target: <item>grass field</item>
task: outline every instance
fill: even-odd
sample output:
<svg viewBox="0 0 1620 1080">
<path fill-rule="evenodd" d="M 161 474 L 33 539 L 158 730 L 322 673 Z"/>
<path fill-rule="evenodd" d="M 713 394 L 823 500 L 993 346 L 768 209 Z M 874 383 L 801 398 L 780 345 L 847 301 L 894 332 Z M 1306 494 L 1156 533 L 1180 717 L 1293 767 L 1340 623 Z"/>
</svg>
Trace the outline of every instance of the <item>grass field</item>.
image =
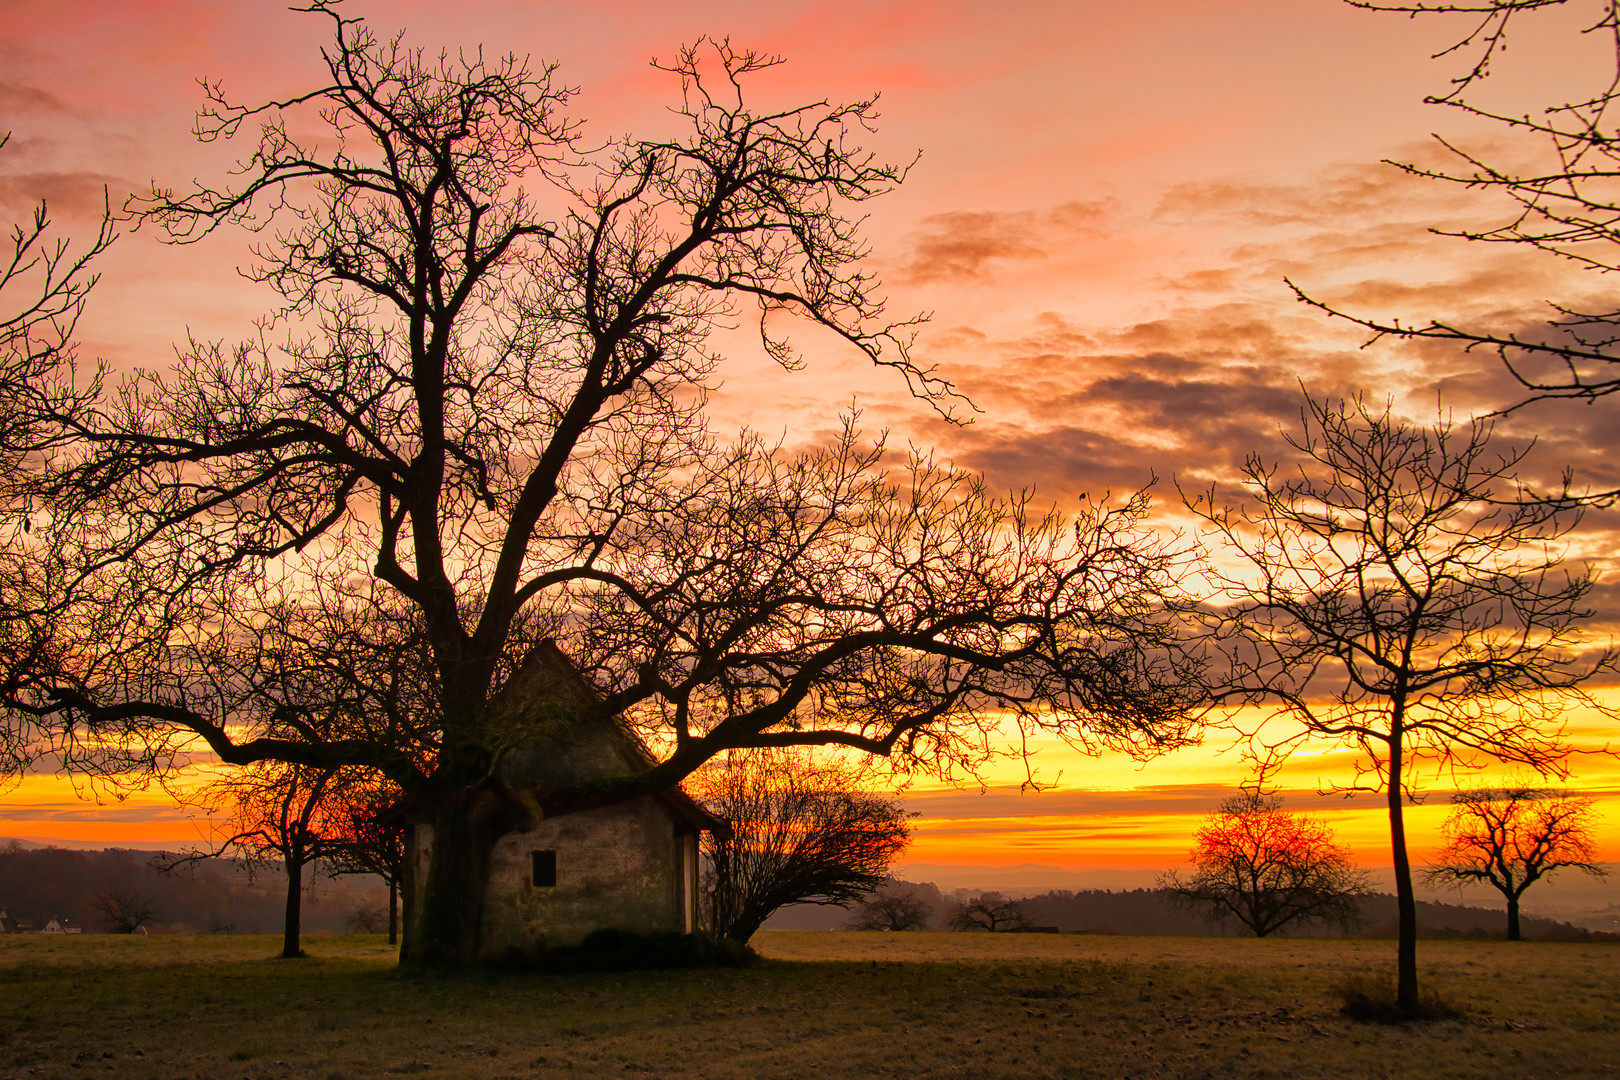
<svg viewBox="0 0 1620 1080">
<path fill-rule="evenodd" d="M 1143 938 L 1089 936 L 763 932 L 754 943 L 768 961 L 758 968 L 598 975 L 485 972 L 449 977 L 399 974 L 379 937 L 310 938 L 303 961 L 272 960 L 280 939 L 265 937 L 0 937 L 0 1077 L 269 1078 L 660 1076 L 703 1078 L 916 1076 L 985 1077 L 1620 1077 L 1620 946 L 1557 943 L 1423 942 L 1420 957 L 1426 979 L 1466 1013 L 1465 1019 L 1402 1028 L 1355 1024 L 1339 1016 L 1335 987 L 1349 974 L 1390 969 L 1394 945 L 1382 941 Z"/>
</svg>

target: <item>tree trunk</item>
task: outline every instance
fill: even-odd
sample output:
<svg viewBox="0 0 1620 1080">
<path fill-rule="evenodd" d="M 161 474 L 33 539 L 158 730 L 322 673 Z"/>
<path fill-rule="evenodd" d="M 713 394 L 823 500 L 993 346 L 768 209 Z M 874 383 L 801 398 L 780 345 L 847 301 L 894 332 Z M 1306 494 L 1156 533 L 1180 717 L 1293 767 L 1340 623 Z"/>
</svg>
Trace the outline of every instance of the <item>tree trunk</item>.
<svg viewBox="0 0 1620 1080">
<path fill-rule="evenodd" d="M 404 940 L 399 958 L 402 965 L 426 969 L 452 969 L 469 967 L 481 958 L 479 953 L 482 906 L 487 888 L 490 856 L 496 841 L 514 828 L 500 797 L 485 788 L 435 792 L 429 820 L 432 835 L 426 840 L 431 845 L 417 899 L 407 902 Z"/>
<path fill-rule="evenodd" d="M 1404 833 L 1401 774 L 1402 758 L 1402 733 L 1398 723 L 1392 735 L 1387 782 L 1388 813 L 1390 825 L 1398 916 L 1397 957 L 1397 1007 L 1403 1011 L 1415 1011 L 1418 1003 L 1418 982 L 1416 960 L 1417 923 L 1415 897 L 1412 883 L 1410 861 Z"/>
<path fill-rule="evenodd" d="M 300 947 L 301 927 L 301 872 L 303 863 L 300 852 L 289 852 L 284 859 L 288 882 L 285 908 L 283 958 L 299 958 L 302 954 Z"/>
<path fill-rule="evenodd" d="M 1511 941 L 1518 941 L 1522 940 L 1520 917 L 1520 903 L 1518 895 L 1510 893 L 1507 897 L 1507 939 Z"/>
<path fill-rule="evenodd" d="M 389 900 L 388 945 L 398 945 L 398 926 L 399 922 L 398 899 L 398 877 L 390 877 L 389 884 Z"/>
</svg>

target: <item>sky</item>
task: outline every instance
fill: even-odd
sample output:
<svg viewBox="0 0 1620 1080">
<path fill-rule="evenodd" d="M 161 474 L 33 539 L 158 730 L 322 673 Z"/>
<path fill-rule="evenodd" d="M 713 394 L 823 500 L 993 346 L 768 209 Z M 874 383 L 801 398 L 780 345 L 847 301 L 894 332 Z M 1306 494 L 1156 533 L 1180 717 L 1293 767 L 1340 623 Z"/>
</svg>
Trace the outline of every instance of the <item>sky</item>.
<svg viewBox="0 0 1620 1080">
<path fill-rule="evenodd" d="M 916 160 L 899 190 L 870 205 L 864 232 L 893 314 L 930 313 L 917 349 L 978 406 L 970 425 L 950 426 L 911 399 L 896 380 L 812 333 L 799 336 L 807 368 L 785 374 L 739 340 L 712 408 L 717 428 L 754 427 L 800 445 L 823 439 L 853 402 L 867 425 L 986 473 L 995 488 L 1026 488 L 1067 507 L 1082 493 L 1128 492 L 1156 478 L 1161 521 L 1177 524 L 1175 488 L 1229 482 L 1247 454 L 1281 455 L 1305 388 L 1318 395 L 1365 393 L 1416 419 L 1484 413 L 1516 402 L 1515 388 L 1488 357 L 1387 343 L 1363 349 L 1364 334 L 1297 302 L 1284 279 L 1331 303 L 1382 318 L 1470 317 L 1515 327 L 1547 317 L 1543 300 L 1601 297 L 1605 282 L 1554 261 L 1432 233 L 1505 219 L 1487 195 L 1406 175 L 1384 161 L 1437 162 L 1434 132 L 1515 161 L 1537 152 L 1452 111 L 1423 103 L 1459 66 L 1431 56 L 1461 36 L 1459 23 L 1356 10 L 1336 0 L 1075 0 L 794 2 L 350 0 L 344 10 L 422 47 L 521 53 L 558 64 L 593 137 L 656 130 L 677 88 L 647 62 L 705 34 L 788 59 L 757 80 L 762 104 L 881 96 L 882 123 L 868 145 L 893 162 Z M 0 0 L 0 125 L 13 139 L 0 154 L 0 220 L 21 220 L 42 197 L 66 235 L 89 236 L 103 196 L 224 177 L 230 147 L 197 144 L 188 133 L 205 78 L 244 102 L 288 95 L 315 84 L 326 22 L 267 2 L 209 0 Z M 1022 766 L 1009 761 L 981 790 L 915 787 L 905 797 L 922 814 L 910 859 L 918 863 L 1154 869 L 1182 861 L 1196 823 L 1247 777 L 1244 762 L 1220 740 L 1146 764 L 1040 745 L 1033 762 L 1043 790 L 1021 789 Z M 165 247 L 148 231 L 123 236 L 100 263 L 101 280 L 81 329 L 82 351 L 125 371 L 166 366 L 178 341 L 242 338 L 272 301 L 232 270 L 246 258 L 246 239 L 223 235 L 189 248 Z M 198 823 L 157 789 L 110 801 L 80 800 L 66 781 L 36 775 L 0 797 L 0 836 L 128 844 L 191 840 Z M 1488 89 L 1489 101 L 1523 109 L 1591 89 L 1606 70 L 1600 43 L 1578 34 L 1593 5 L 1575 1 L 1526 23 Z M 1579 485 L 1620 488 L 1620 401 L 1524 408 L 1500 423 L 1501 439 L 1537 443 L 1529 468 L 1543 482 L 1570 467 Z M 1324 814 L 1370 865 L 1389 854 L 1375 800 L 1318 796 L 1351 776 L 1344 755 L 1317 747 L 1281 777 L 1289 804 Z M 1582 756 L 1573 783 L 1601 799 L 1603 858 L 1620 861 L 1620 771 L 1611 757 Z M 1615 553 L 1612 515 L 1592 514 L 1578 537 L 1578 551 L 1605 569 Z M 1612 723 L 1593 713 L 1573 718 L 1574 736 L 1588 750 L 1613 740 Z M 1443 797 L 1413 811 L 1413 846 L 1432 845 Z M 1620 619 L 1620 600 L 1606 584 L 1594 630 L 1606 636 Z"/>
</svg>

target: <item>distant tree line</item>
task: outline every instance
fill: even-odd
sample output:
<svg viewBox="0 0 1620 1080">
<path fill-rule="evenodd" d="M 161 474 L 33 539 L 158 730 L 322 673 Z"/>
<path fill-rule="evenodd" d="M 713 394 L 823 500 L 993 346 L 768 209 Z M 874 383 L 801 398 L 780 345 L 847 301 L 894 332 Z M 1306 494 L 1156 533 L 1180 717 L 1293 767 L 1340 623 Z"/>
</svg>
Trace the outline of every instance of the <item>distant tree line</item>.
<svg viewBox="0 0 1620 1080">
<path fill-rule="evenodd" d="M 1029 927 L 1056 926 L 1061 933 L 1182 936 L 1249 936 L 1249 930 L 1237 923 L 1220 924 L 1179 904 L 1168 890 L 1143 888 L 1126 890 L 1056 890 L 1016 899 Z M 970 890 L 943 892 L 931 883 L 893 882 L 884 885 L 871 903 L 854 907 L 842 915 L 837 909 L 787 907 L 766 924 L 765 929 L 894 929 L 873 918 L 875 925 L 857 926 L 890 898 L 902 898 L 923 908 L 925 922 L 915 929 L 945 930 L 962 909 L 1008 901 L 1007 897 L 997 892 Z M 1421 901 L 1416 904 L 1419 935 L 1424 938 L 1501 938 L 1506 933 L 1501 909 Z M 1383 939 L 1396 937 L 1398 925 L 1396 899 L 1392 894 L 1373 892 L 1358 898 L 1359 931 L 1335 924 L 1308 924 L 1276 931 L 1277 936 L 1354 936 Z M 1547 918 L 1523 917 L 1524 937 L 1539 940 L 1620 940 L 1620 935 L 1592 930 Z"/>
</svg>

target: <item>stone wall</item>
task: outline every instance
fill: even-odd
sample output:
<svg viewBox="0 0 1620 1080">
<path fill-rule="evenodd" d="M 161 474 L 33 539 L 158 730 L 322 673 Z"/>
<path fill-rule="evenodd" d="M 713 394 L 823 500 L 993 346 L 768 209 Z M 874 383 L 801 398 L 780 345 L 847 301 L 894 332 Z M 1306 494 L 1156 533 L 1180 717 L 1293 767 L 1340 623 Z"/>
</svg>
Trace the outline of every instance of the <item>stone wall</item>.
<svg viewBox="0 0 1620 1080">
<path fill-rule="evenodd" d="M 695 857 L 695 835 L 678 823 L 658 799 L 650 797 L 596 809 L 566 814 L 541 822 L 535 830 L 501 837 L 492 853 L 480 931 L 480 952 L 494 957 L 514 948 L 526 954 L 544 948 L 577 944 L 594 929 L 614 927 L 642 933 L 691 930 L 695 887 Z M 537 851 L 555 851 L 556 885 L 534 885 L 532 854 Z M 417 825 L 416 855 L 423 870 L 432 841 L 430 827 Z"/>
</svg>

